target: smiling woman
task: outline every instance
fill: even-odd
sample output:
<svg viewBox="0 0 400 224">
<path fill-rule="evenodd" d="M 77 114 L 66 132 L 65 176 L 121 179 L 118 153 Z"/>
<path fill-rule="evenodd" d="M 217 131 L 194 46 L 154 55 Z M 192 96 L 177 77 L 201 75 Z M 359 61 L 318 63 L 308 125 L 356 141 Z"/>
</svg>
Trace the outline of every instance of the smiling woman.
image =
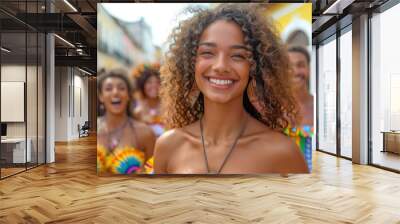
<svg viewBox="0 0 400 224">
<path fill-rule="evenodd" d="M 133 119 L 129 111 L 129 105 L 131 101 L 132 89 L 129 80 L 122 71 L 115 70 L 101 75 L 98 80 L 98 95 L 101 107 L 104 107 L 104 113 L 98 120 L 97 145 L 97 168 L 99 174 L 109 173 L 116 174 L 125 174 L 144 173 L 144 165 L 147 160 L 152 157 L 155 137 L 151 129 L 146 125 Z"/>
<path fill-rule="evenodd" d="M 273 27 L 257 9 L 257 5 L 229 4 L 222 4 L 211 10 L 198 9 L 192 17 L 180 23 L 179 27 L 174 30 L 171 37 L 172 43 L 161 71 L 161 100 L 165 114 L 166 126 L 171 129 L 161 136 L 156 143 L 154 161 L 155 173 L 198 174 L 222 173 L 227 174 L 252 173 L 308 173 L 304 159 L 295 143 L 282 133 L 283 129 L 296 120 L 296 107 L 288 81 L 290 69 L 286 51 Z"/>
</svg>

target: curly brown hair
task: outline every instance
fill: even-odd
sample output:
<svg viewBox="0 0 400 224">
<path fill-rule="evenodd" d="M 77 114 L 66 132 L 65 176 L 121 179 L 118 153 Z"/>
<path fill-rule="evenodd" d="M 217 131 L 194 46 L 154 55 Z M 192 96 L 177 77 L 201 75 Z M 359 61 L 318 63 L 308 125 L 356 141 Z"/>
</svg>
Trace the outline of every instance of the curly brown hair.
<svg viewBox="0 0 400 224">
<path fill-rule="evenodd" d="M 158 79 L 160 79 L 159 68 L 160 67 L 156 64 L 153 65 L 149 64 L 143 64 L 142 68 L 139 70 L 139 74 L 137 75 L 136 76 L 136 82 L 138 90 L 140 90 L 141 93 L 143 97 L 147 97 L 146 93 L 145 92 L 145 85 L 148 80 L 153 76 L 157 78 Z"/>
<path fill-rule="evenodd" d="M 289 81 L 290 66 L 286 48 L 282 43 L 270 19 L 263 15 L 261 9 L 266 7 L 257 4 L 222 4 L 213 9 L 203 9 L 199 8 L 190 10 L 195 14 L 190 18 L 183 21 L 173 31 L 170 37 L 171 44 L 166 56 L 165 62 L 161 69 L 161 78 L 162 82 L 160 93 L 163 105 L 164 116 L 167 128 L 178 128 L 191 124 L 200 118 L 204 110 L 204 99 L 201 93 L 194 104 L 190 98 L 191 91 L 195 82 L 195 76 L 194 72 L 195 62 L 200 36 L 207 27 L 214 22 L 220 20 L 230 21 L 238 24 L 244 35 L 244 41 L 246 46 L 251 49 L 252 55 L 249 59 L 251 64 L 250 77 L 256 81 L 254 92 L 259 104 L 257 110 L 250 100 L 246 88 L 243 101 L 244 108 L 250 115 L 274 130 L 281 130 L 285 128 L 292 122 L 296 120 L 297 109 Z"/>
</svg>

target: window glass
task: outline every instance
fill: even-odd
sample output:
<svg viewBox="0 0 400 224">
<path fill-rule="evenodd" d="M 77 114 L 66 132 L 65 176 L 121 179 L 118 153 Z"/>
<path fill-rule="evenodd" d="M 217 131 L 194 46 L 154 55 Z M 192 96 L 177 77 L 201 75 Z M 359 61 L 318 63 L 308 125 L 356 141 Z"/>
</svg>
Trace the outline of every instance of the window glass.
<svg viewBox="0 0 400 224">
<path fill-rule="evenodd" d="M 398 27 L 398 21 L 400 21 L 400 4 L 399 4 L 382 13 L 374 15 L 371 20 L 372 37 L 371 38 L 372 43 L 371 56 L 372 63 L 371 86 L 371 119 L 372 123 L 371 127 L 372 141 L 372 163 L 393 169 L 400 170 L 400 102 L 399 98 L 400 94 L 400 65 L 398 57 L 398 52 L 400 52 L 400 45 L 397 43 L 400 38 L 400 33 L 393 27 Z"/>
<path fill-rule="evenodd" d="M 336 39 L 332 37 L 332 40 L 324 44 L 319 46 L 318 51 L 318 75 L 319 73 L 318 82 L 318 145 L 319 149 L 328 152 L 332 153 L 336 153 Z"/>
<path fill-rule="evenodd" d="M 341 145 L 340 149 L 341 151 L 341 155 L 350 158 L 352 157 L 352 34 L 351 30 L 341 35 L 340 40 L 340 121 L 341 133 L 340 141 Z"/>
</svg>

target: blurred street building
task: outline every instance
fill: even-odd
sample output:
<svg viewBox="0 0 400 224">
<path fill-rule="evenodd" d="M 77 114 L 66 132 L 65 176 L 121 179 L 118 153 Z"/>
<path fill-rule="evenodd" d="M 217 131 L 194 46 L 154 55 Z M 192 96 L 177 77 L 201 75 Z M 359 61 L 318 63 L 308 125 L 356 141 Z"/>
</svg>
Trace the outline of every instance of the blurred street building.
<svg viewBox="0 0 400 224">
<path fill-rule="evenodd" d="M 152 35 L 150 27 L 147 25 L 143 19 L 133 22 L 128 22 L 119 20 L 108 13 L 100 4 L 98 10 L 98 53 L 97 64 L 98 70 L 104 69 L 107 70 L 115 68 L 120 68 L 124 69 L 130 74 L 131 69 L 137 65 L 149 61 L 153 61 L 156 55 L 156 49 L 152 42 Z"/>
</svg>

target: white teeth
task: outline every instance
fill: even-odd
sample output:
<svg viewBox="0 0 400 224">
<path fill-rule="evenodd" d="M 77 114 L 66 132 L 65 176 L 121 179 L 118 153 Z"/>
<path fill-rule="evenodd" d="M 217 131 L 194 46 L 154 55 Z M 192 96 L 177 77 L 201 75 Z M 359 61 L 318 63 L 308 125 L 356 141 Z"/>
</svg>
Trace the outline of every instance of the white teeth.
<svg viewBox="0 0 400 224">
<path fill-rule="evenodd" d="M 228 85 L 233 83 L 233 81 L 231 80 L 223 80 L 219 79 L 209 78 L 209 81 L 212 83 L 219 85 Z"/>
<path fill-rule="evenodd" d="M 112 99 L 111 102 L 114 103 L 120 103 L 121 101 L 119 98 L 117 99 Z"/>
</svg>

